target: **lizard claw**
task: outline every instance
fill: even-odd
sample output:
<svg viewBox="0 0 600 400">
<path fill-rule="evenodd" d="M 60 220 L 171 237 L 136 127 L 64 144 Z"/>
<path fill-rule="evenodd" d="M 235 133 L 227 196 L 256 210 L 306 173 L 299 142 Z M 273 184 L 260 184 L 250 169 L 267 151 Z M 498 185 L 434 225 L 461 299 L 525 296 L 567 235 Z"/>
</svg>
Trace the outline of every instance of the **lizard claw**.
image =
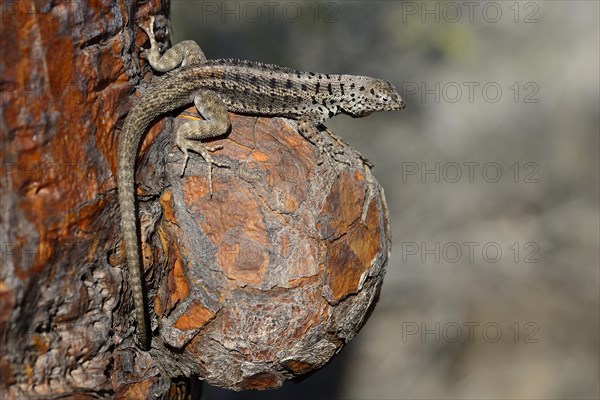
<svg viewBox="0 0 600 400">
<path fill-rule="evenodd" d="M 184 154 L 184 158 L 182 167 L 180 175 L 180 177 L 183 177 L 186 169 L 189 158 L 189 153 L 187 149 L 188 148 L 181 148 L 180 146 L 180 149 L 183 153 Z"/>
<path fill-rule="evenodd" d="M 229 168 L 231 167 L 227 164 L 221 163 L 216 161 L 211 158 L 213 157 L 207 156 L 209 157 L 204 159 L 207 162 L 208 166 L 208 171 L 207 176 L 209 187 L 209 196 L 211 199 L 213 195 L 212 174 L 212 170 L 214 166 L 225 168 Z"/>
<path fill-rule="evenodd" d="M 206 150 L 211 151 L 209 152 L 214 152 L 214 151 L 222 149 L 224 147 L 221 145 L 218 145 L 210 147 L 208 146 L 204 146 Z"/>
<path fill-rule="evenodd" d="M 177 145 L 184 155 L 184 159 L 180 177 L 183 177 L 186 169 L 189 158 L 189 150 L 199 154 L 205 161 L 208 165 L 208 171 L 207 176 L 209 188 L 209 194 L 211 198 L 213 193 L 212 176 L 212 172 L 213 166 L 224 168 L 230 168 L 230 165 L 216 161 L 212 157 L 209 153 L 223 148 L 223 146 L 219 145 L 211 147 L 205 146 L 199 142 L 183 138 L 178 138 Z"/>
</svg>

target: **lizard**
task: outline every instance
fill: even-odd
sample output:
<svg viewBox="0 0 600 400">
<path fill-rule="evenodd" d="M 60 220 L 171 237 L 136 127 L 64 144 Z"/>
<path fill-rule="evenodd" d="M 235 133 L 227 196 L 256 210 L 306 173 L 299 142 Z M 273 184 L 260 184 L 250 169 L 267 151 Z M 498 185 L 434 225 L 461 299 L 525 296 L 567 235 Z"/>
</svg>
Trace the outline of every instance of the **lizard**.
<svg viewBox="0 0 600 400">
<path fill-rule="evenodd" d="M 150 17 L 149 24 L 140 26 L 150 40 L 150 48 L 142 55 L 155 71 L 166 72 L 164 76 L 153 80 L 127 114 L 118 140 L 117 161 L 117 184 L 122 233 L 128 270 L 128 281 L 133 297 L 137 327 L 136 331 L 137 341 L 142 349 L 148 349 L 151 340 L 146 313 L 135 199 L 135 162 L 141 139 L 150 125 L 156 118 L 193 103 L 203 119 L 182 124 L 175 132 L 175 143 L 185 156 L 181 173 L 183 177 L 190 151 L 198 154 L 207 162 L 209 191 L 212 195 L 212 166 L 227 167 L 227 165 L 213 159 L 210 153 L 221 148 L 204 146 L 199 140 L 224 135 L 232 128 L 228 112 L 261 116 L 277 116 L 296 120 L 299 133 L 322 151 L 327 150 L 318 130 L 325 120 L 341 113 L 356 117 L 362 117 L 377 111 L 401 110 L 406 104 L 392 84 L 384 80 L 360 76 L 305 72 L 269 64 L 233 59 L 208 60 L 197 43 L 189 40 L 175 44 L 161 56 L 154 32 L 154 17 Z"/>
</svg>

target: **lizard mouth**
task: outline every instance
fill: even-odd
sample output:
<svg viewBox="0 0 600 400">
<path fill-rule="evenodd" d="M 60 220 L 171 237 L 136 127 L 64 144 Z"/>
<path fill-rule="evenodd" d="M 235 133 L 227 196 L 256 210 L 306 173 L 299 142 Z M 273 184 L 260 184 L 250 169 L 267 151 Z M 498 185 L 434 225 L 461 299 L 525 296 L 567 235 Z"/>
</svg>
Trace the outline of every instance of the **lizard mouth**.
<svg viewBox="0 0 600 400">
<path fill-rule="evenodd" d="M 369 110 L 371 111 L 363 111 L 351 113 L 348 114 L 353 118 L 360 118 L 368 116 L 375 112 L 374 110 Z"/>
<path fill-rule="evenodd" d="M 395 101 L 390 104 L 388 104 L 382 109 L 385 111 L 390 111 L 401 110 L 405 108 L 406 107 L 406 103 L 405 102 L 402 98 L 398 97 Z"/>
<path fill-rule="evenodd" d="M 403 99 L 399 99 L 399 100 L 390 104 L 383 105 L 385 106 L 380 109 L 383 111 L 392 111 L 401 110 L 405 108 L 406 104 Z M 369 114 L 364 114 L 367 115 Z"/>
</svg>

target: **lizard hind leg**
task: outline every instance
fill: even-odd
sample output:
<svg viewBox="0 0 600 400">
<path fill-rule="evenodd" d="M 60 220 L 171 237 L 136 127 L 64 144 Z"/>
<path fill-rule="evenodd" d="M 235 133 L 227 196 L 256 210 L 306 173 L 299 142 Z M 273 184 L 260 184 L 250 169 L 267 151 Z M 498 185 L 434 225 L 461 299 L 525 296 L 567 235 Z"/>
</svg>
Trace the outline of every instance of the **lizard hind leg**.
<svg viewBox="0 0 600 400">
<path fill-rule="evenodd" d="M 155 37 L 154 30 L 154 16 L 151 16 L 148 25 L 140 25 L 140 27 L 149 37 L 151 48 L 142 55 L 147 59 L 153 69 L 157 71 L 164 72 L 171 71 L 181 66 L 183 67 L 202 63 L 207 60 L 203 52 L 197 43 L 191 40 L 182 41 L 171 47 L 161 56 L 158 44 Z"/>
<path fill-rule="evenodd" d="M 198 154 L 205 160 L 208 165 L 208 178 L 210 195 L 212 196 L 212 167 L 215 166 L 229 168 L 229 165 L 215 161 L 209 153 L 222 148 L 222 146 L 208 147 L 201 143 L 200 140 L 222 135 L 227 133 L 231 125 L 228 113 L 225 105 L 215 92 L 209 91 L 199 91 L 194 98 L 194 103 L 198 111 L 205 120 L 193 120 L 181 125 L 177 130 L 175 136 L 175 142 L 184 155 L 184 159 L 181 174 L 183 177 L 189 157 L 189 150 Z"/>
</svg>

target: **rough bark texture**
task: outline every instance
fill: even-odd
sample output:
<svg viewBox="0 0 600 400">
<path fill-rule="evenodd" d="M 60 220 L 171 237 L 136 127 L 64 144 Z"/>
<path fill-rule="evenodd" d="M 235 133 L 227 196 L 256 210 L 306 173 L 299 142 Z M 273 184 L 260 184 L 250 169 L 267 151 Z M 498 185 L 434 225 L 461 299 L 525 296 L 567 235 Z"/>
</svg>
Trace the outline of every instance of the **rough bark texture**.
<svg viewBox="0 0 600 400">
<path fill-rule="evenodd" d="M 129 108 L 138 83 L 148 83 L 140 77 L 147 68 L 137 55 L 146 38 L 135 23 L 148 15 L 167 14 L 167 5 L 157 0 L 138 6 L 133 0 L 91 2 L 49 1 L 2 3 L 0 78 L 2 83 L 0 213 L 1 262 L 0 277 L 0 398 L 73 396 L 81 398 L 100 396 L 123 398 L 188 397 L 189 378 L 197 376 L 213 384 L 238 390 L 279 387 L 284 380 L 322 366 L 358 331 L 379 291 L 389 252 L 389 230 L 383 193 L 358 158 L 346 147 L 347 164 L 324 162 L 314 147 L 295 132 L 294 124 L 285 120 L 233 116 L 230 136 L 213 142 L 224 146 L 214 156 L 231 164 L 231 169 L 215 170 L 213 197 L 207 193 L 206 166 L 198 156 L 192 159 L 182 179 L 176 163 L 182 157 L 171 141 L 172 122 L 159 122 L 147 133 L 138 164 L 139 200 L 144 259 L 154 334 L 152 351 L 143 353 L 134 346 L 131 292 L 126 283 L 115 190 L 117 127 Z M 360 218 L 366 201 L 366 214 Z"/>
</svg>

